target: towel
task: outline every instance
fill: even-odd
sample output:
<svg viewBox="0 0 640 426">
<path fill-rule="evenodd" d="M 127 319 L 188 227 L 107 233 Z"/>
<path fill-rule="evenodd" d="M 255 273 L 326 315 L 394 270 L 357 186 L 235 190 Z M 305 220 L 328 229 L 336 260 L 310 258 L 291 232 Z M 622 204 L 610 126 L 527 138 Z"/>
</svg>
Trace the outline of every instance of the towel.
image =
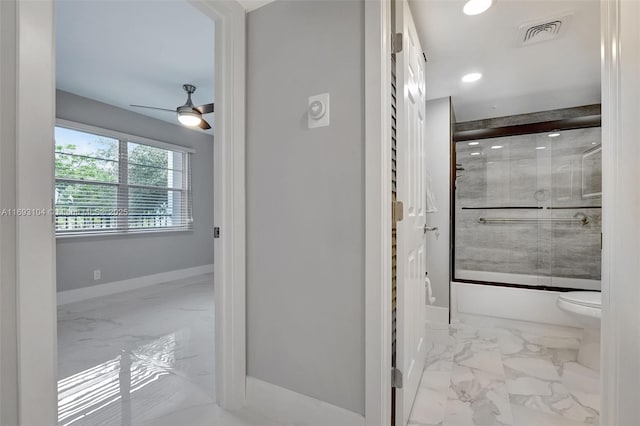
<svg viewBox="0 0 640 426">
<path fill-rule="evenodd" d="M 435 303 L 436 299 L 437 298 L 433 297 L 433 292 L 431 282 L 429 278 L 425 276 L 425 283 L 427 291 L 427 299 L 430 305 L 432 305 Z"/>
</svg>

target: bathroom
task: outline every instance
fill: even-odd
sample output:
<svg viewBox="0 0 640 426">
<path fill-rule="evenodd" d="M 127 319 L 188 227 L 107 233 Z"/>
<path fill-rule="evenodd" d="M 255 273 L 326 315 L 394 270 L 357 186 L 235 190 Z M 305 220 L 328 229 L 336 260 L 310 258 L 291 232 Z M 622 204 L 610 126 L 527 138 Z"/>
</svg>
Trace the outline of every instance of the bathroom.
<svg viewBox="0 0 640 426">
<path fill-rule="evenodd" d="M 599 424 L 600 418 L 600 340 L 602 249 L 602 105 L 600 75 L 599 2 L 495 2 L 481 13 L 464 16 L 454 5 L 443 2 L 412 3 L 415 18 L 425 22 L 422 39 L 426 42 L 428 96 L 426 120 L 428 194 L 427 217 L 427 292 L 426 309 L 428 350 L 427 361 L 409 424 L 466 424 L 559 425 Z"/>
<path fill-rule="evenodd" d="M 526 133 L 530 124 L 508 125 L 530 119 L 530 114 L 502 119 L 507 122 L 500 133 L 513 135 L 496 137 L 492 131 L 472 130 L 469 123 L 457 126 L 454 135 L 456 172 L 452 221 L 453 259 L 452 291 L 456 294 L 457 314 L 466 312 L 564 326 L 586 328 L 581 343 L 589 336 L 591 351 L 579 351 L 577 361 L 594 370 L 599 370 L 599 351 L 592 352 L 597 346 L 599 335 L 599 312 L 583 316 L 581 308 L 599 308 L 600 300 L 602 209 L 602 150 L 599 104 L 553 111 L 547 114 L 553 124 L 536 123 L 538 129 L 553 126 L 551 130 L 535 133 Z M 484 307 L 468 284 L 480 285 L 484 293 L 492 292 L 493 303 Z M 464 304 L 472 296 L 473 303 Z"/>
</svg>

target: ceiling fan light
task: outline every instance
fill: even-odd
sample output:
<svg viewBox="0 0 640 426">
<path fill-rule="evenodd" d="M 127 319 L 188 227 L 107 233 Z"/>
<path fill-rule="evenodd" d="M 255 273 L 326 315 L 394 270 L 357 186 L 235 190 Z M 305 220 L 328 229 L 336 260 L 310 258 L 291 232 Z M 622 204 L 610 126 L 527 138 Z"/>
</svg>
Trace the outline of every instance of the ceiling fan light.
<svg viewBox="0 0 640 426">
<path fill-rule="evenodd" d="M 200 124 L 202 120 L 200 115 L 192 111 L 182 111 L 178 113 L 178 119 L 180 123 L 186 126 L 190 127 L 194 127 Z"/>
</svg>

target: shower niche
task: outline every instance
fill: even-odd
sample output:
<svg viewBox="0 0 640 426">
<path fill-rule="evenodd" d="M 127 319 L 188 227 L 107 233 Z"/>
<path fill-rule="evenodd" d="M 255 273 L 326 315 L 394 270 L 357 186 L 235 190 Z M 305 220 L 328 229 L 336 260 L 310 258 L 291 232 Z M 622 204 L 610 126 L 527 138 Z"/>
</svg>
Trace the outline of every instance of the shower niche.
<svg viewBox="0 0 640 426">
<path fill-rule="evenodd" d="M 601 191 L 601 127 L 587 127 L 454 141 L 456 170 L 453 198 L 453 281 L 510 285 L 535 288 L 600 290 L 601 262 L 601 222 L 602 214 Z"/>
</svg>

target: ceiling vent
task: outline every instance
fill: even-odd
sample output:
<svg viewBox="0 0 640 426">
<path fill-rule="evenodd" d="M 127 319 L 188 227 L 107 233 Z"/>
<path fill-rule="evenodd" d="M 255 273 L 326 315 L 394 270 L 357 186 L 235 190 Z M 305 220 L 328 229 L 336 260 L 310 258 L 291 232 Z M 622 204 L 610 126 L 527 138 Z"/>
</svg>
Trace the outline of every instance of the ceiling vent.
<svg viewBox="0 0 640 426">
<path fill-rule="evenodd" d="M 556 39 L 566 32 L 566 30 L 572 15 L 571 13 L 564 13 L 563 15 L 528 22 L 519 26 L 518 31 L 518 40 L 520 46 L 526 46 L 542 42 L 549 41 Z"/>
</svg>

